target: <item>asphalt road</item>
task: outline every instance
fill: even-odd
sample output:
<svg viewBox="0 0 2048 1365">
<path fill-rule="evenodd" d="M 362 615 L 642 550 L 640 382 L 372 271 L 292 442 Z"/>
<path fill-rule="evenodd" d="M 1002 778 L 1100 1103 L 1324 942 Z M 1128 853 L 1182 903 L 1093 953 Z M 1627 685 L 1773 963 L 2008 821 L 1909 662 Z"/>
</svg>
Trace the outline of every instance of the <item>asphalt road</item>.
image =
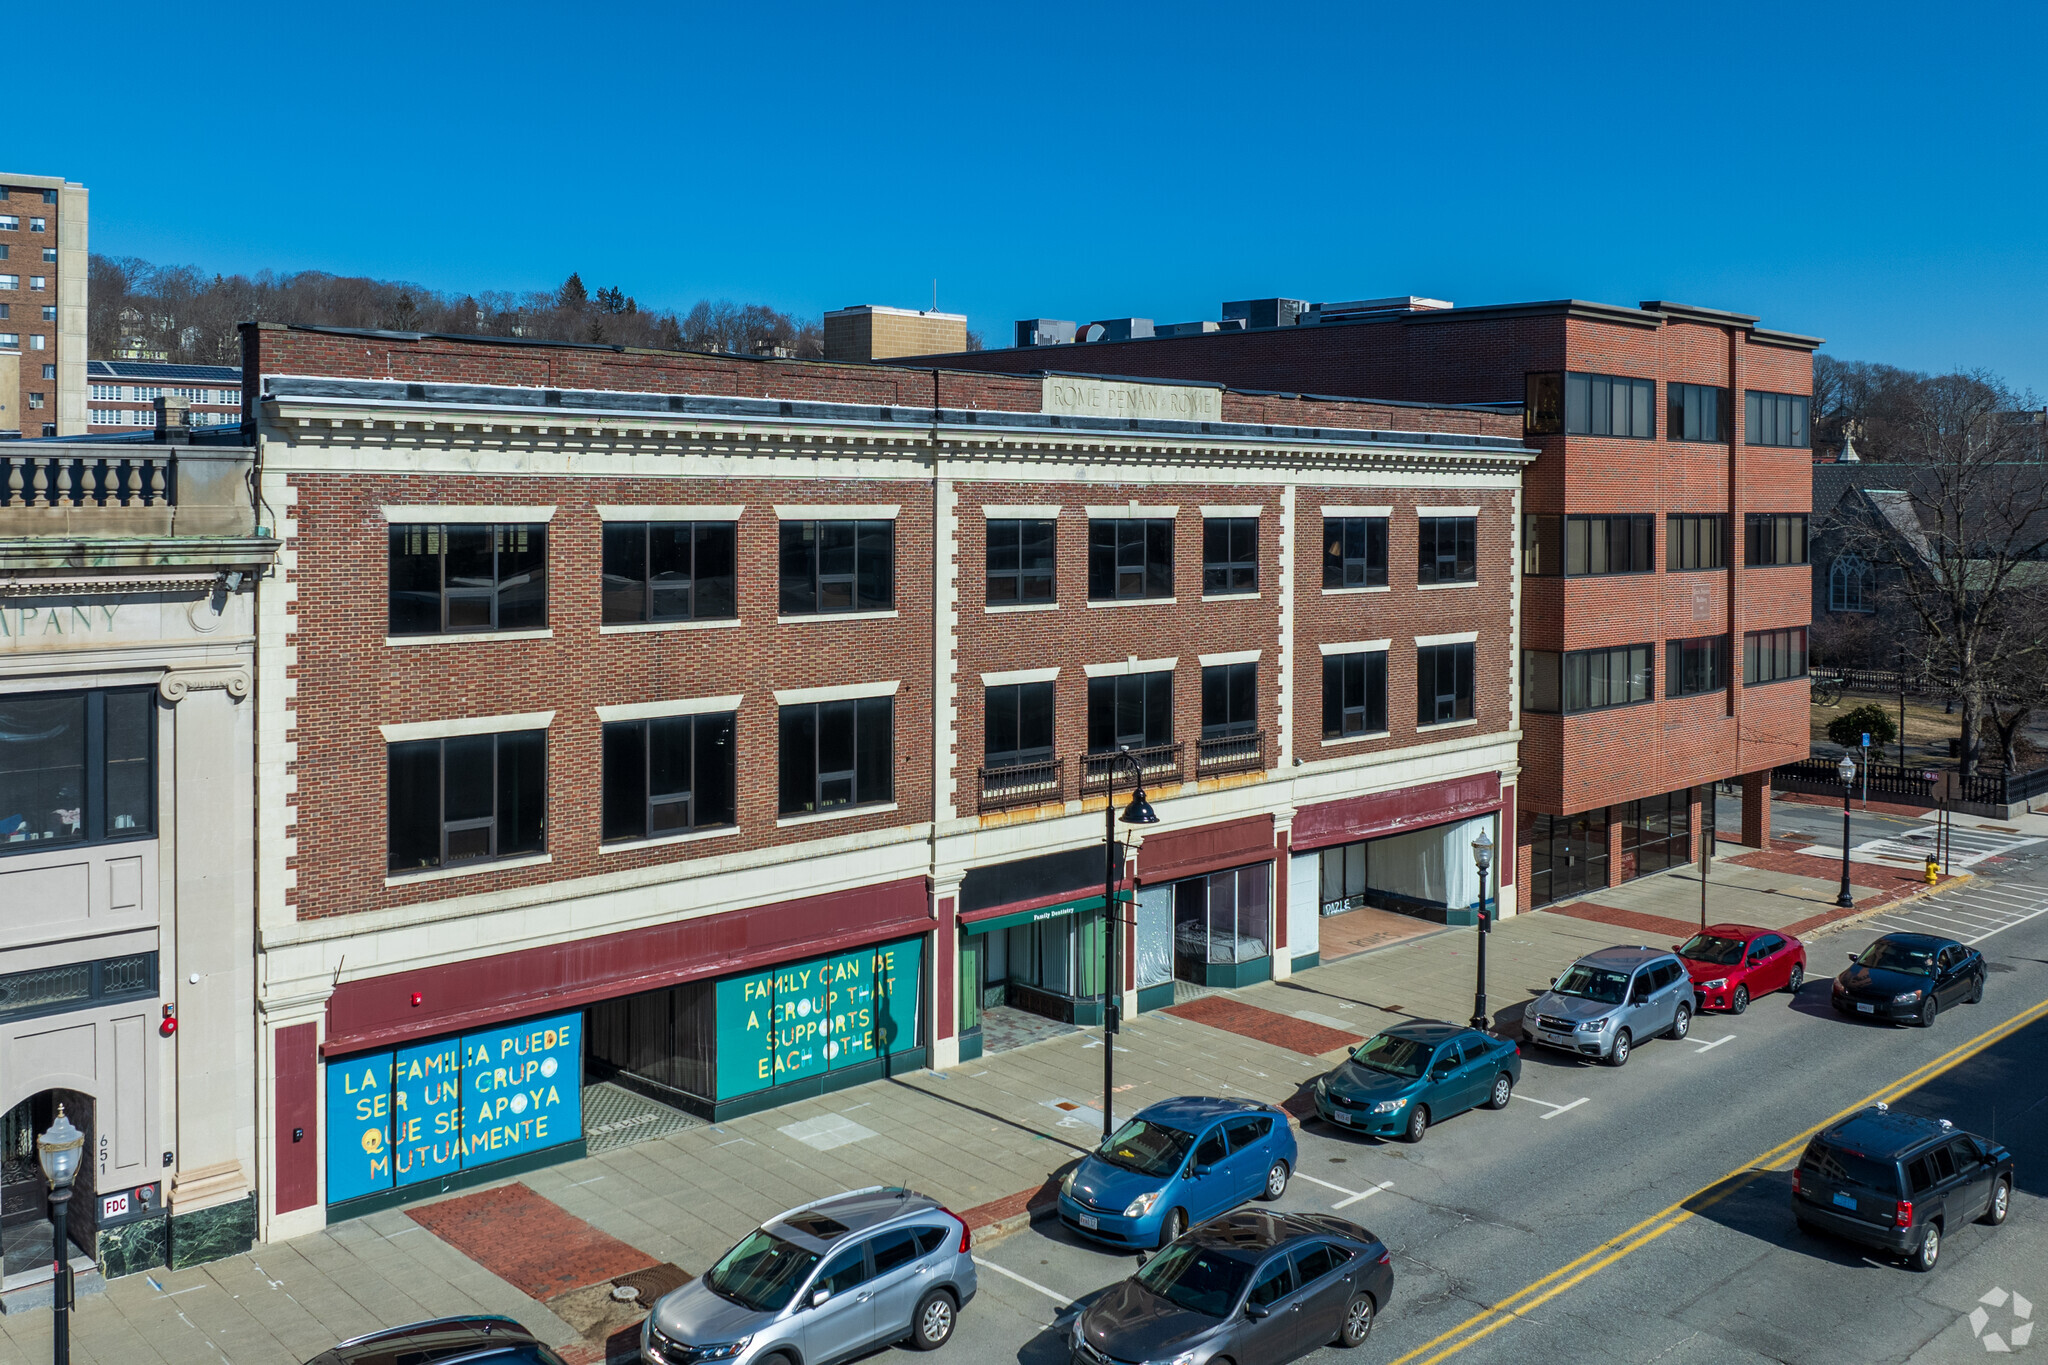
<svg viewBox="0 0 2048 1365">
<path fill-rule="evenodd" d="M 1745 1015 L 1700 1017 L 1686 1042 L 1652 1041 L 1620 1071 L 1529 1050 L 1519 1096 L 1505 1112 L 1472 1111 L 1433 1128 L 1423 1144 L 1377 1143 L 1312 1122 L 1302 1131 L 1300 1171 L 1279 1207 L 1341 1211 L 1378 1233 L 1395 1251 L 1396 1293 L 1362 1352 L 1318 1351 L 1313 1361 L 1434 1362 L 1796 1362 L 1963 1361 L 1987 1354 L 1968 1314 L 1983 1306 L 1982 1333 L 2011 1330 L 2016 1292 L 2048 1318 L 2048 1016 L 1981 1050 L 1972 1041 L 2048 998 L 2048 915 L 2017 915 L 1979 944 L 1994 970 L 1984 1003 L 1950 1010 L 1928 1031 L 1843 1021 L 1827 1007 L 1827 981 L 1851 951 L 1887 926 L 1873 922 L 1816 939 L 1805 991 L 1757 1001 Z M 1940 1267 L 1926 1276 L 1795 1229 L 1788 1207 L 1789 1171 L 1808 1130 L 1879 1095 L 2004 1141 L 2016 1154 L 2019 1187 L 2005 1227 L 1952 1230 Z M 1137 1265 L 1044 1224 L 983 1249 L 982 1291 L 944 1355 L 959 1364 L 1066 1362 L 1065 1333 L 1074 1309 Z M 1979 880 L 2019 906 L 2048 902 L 2048 844 L 2015 853 Z M 1518 1001 L 1542 982 L 1502 982 L 1496 998 Z M 1872 818 L 1868 838 L 1897 833 L 1903 823 Z M 2048 1355 L 2048 1320 L 2041 1339 L 2022 1348 Z"/>
</svg>

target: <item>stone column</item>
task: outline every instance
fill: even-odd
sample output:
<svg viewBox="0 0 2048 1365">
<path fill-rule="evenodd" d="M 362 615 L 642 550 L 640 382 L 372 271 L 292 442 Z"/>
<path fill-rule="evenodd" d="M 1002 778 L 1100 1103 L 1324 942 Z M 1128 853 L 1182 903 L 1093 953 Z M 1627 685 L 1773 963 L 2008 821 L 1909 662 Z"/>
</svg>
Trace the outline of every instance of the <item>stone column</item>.
<svg viewBox="0 0 2048 1365">
<path fill-rule="evenodd" d="M 1696 787 L 1692 791 L 1689 807 L 1687 853 L 1688 859 L 1696 865 L 1701 857 L 1705 832 L 1703 817 L 1708 807 L 1700 797 L 1701 789 Z M 1705 789 L 1709 794 L 1707 800 L 1711 801 L 1712 786 Z M 1713 850 L 1707 849 L 1709 857 Z"/>
<path fill-rule="evenodd" d="M 1772 770 L 1766 769 L 1742 775 L 1742 843 L 1746 846 L 1769 849 L 1771 835 L 1770 786 Z"/>
<path fill-rule="evenodd" d="M 931 1053 L 929 1064 L 937 1071 L 959 1063 L 959 1008 L 961 939 L 957 925 L 959 881 L 935 882 L 932 891 L 934 925 L 932 955 Z"/>
<path fill-rule="evenodd" d="M 1607 885 L 1611 888 L 1622 886 L 1626 879 L 1624 873 L 1624 825 L 1622 819 L 1617 817 L 1618 812 L 1624 815 L 1628 809 L 1627 804 L 1607 807 L 1608 822 L 1606 826 L 1608 859 L 1607 866 L 1608 870 Z"/>
</svg>

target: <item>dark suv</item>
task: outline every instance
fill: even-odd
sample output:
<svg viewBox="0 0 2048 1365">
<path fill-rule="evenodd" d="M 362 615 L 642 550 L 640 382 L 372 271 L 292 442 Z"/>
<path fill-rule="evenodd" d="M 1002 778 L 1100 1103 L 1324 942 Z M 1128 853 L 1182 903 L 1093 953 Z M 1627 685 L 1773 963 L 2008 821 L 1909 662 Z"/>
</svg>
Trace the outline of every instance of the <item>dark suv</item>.
<svg viewBox="0 0 2048 1365">
<path fill-rule="evenodd" d="M 344 1341 L 315 1357 L 308 1365 L 540 1365 L 564 1365 L 560 1358 L 514 1319 L 493 1314 L 430 1320 L 371 1333 Z"/>
<path fill-rule="evenodd" d="M 2003 1223 L 2009 1210 L 2014 1174 L 2011 1152 L 1994 1142 L 1956 1129 L 1949 1121 L 1896 1114 L 1880 1103 L 1824 1130 L 1810 1142 L 1793 1174 L 1791 1204 L 1799 1227 L 1806 1232 L 1829 1232 L 1864 1245 L 1904 1255 L 1915 1270 L 1932 1270 L 1940 1255 L 1944 1232 L 1972 1219 L 1996 1226 Z"/>
</svg>

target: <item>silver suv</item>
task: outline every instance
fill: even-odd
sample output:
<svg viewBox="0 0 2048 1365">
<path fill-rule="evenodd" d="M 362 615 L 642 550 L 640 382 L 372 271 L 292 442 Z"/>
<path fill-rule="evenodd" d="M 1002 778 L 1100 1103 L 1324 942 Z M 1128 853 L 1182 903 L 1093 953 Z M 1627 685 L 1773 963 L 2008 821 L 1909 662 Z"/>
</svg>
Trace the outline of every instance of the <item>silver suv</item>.
<svg viewBox="0 0 2048 1365">
<path fill-rule="evenodd" d="M 639 1358 L 648 1365 L 791 1365 L 824 1365 L 907 1339 L 914 1348 L 930 1350 L 946 1344 L 961 1309 L 978 1290 L 965 1222 L 933 1200 L 907 1189 L 879 1186 L 827 1198 L 785 1211 L 748 1235 L 700 1278 L 659 1299 L 643 1324 Z"/>
<path fill-rule="evenodd" d="M 1693 986 L 1682 960 L 1670 952 L 1635 946 L 1605 948 L 1578 960 L 1525 1010 L 1523 1040 L 1595 1058 L 1617 1067 L 1624 1065 L 1636 1043 L 1655 1035 L 1681 1039 L 1688 1034 L 1695 1005 Z"/>
</svg>

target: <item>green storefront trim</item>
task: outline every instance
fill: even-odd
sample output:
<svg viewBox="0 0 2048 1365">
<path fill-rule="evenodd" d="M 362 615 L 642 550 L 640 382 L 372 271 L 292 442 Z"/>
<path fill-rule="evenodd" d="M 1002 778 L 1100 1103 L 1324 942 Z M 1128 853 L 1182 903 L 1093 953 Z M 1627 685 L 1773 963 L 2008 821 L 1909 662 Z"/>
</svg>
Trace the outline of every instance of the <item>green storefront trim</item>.
<svg viewBox="0 0 2048 1365">
<path fill-rule="evenodd" d="M 857 1085 L 924 1068 L 928 1063 L 929 1049 L 921 1045 L 880 1058 L 816 1073 L 796 1081 L 718 1101 L 710 1107 L 708 1116 L 714 1123 L 779 1107 L 795 1100 L 820 1096 Z"/>
<path fill-rule="evenodd" d="M 1102 911 L 1104 900 L 1102 896 L 1096 895 L 1038 908 L 961 924 L 963 935 L 978 935 L 1025 925 L 1072 914 L 1082 914 Z M 1132 892 L 1120 891 L 1115 895 L 1118 902 L 1128 904 L 1133 900 Z"/>
<path fill-rule="evenodd" d="M 1205 963 L 1205 976 L 1203 984 L 1213 988 L 1231 989 L 1271 979 L 1271 956 L 1263 956 L 1246 962 L 1236 963 Z"/>
<path fill-rule="evenodd" d="M 1292 970 L 1297 972 L 1320 966 L 1320 956 L 1318 951 L 1307 954 L 1296 956 L 1292 959 Z"/>
<path fill-rule="evenodd" d="M 425 1198 L 429 1198 L 584 1157 L 587 1153 L 586 1140 L 580 1137 L 566 1143 L 527 1153 L 498 1162 L 451 1170 L 437 1177 L 326 1206 L 328 1223 L 333 1223 L 404 1205 Z"/>
<path fill-rule="evenodd" d="M 1137 1012 L 1144 1013 L 1164 1008 L 1173 1004 L 1175 997 L 1175 983 L 1170 980 L 1153 986 L 1139 988 L 1137 992 Z"/>
</svg>

